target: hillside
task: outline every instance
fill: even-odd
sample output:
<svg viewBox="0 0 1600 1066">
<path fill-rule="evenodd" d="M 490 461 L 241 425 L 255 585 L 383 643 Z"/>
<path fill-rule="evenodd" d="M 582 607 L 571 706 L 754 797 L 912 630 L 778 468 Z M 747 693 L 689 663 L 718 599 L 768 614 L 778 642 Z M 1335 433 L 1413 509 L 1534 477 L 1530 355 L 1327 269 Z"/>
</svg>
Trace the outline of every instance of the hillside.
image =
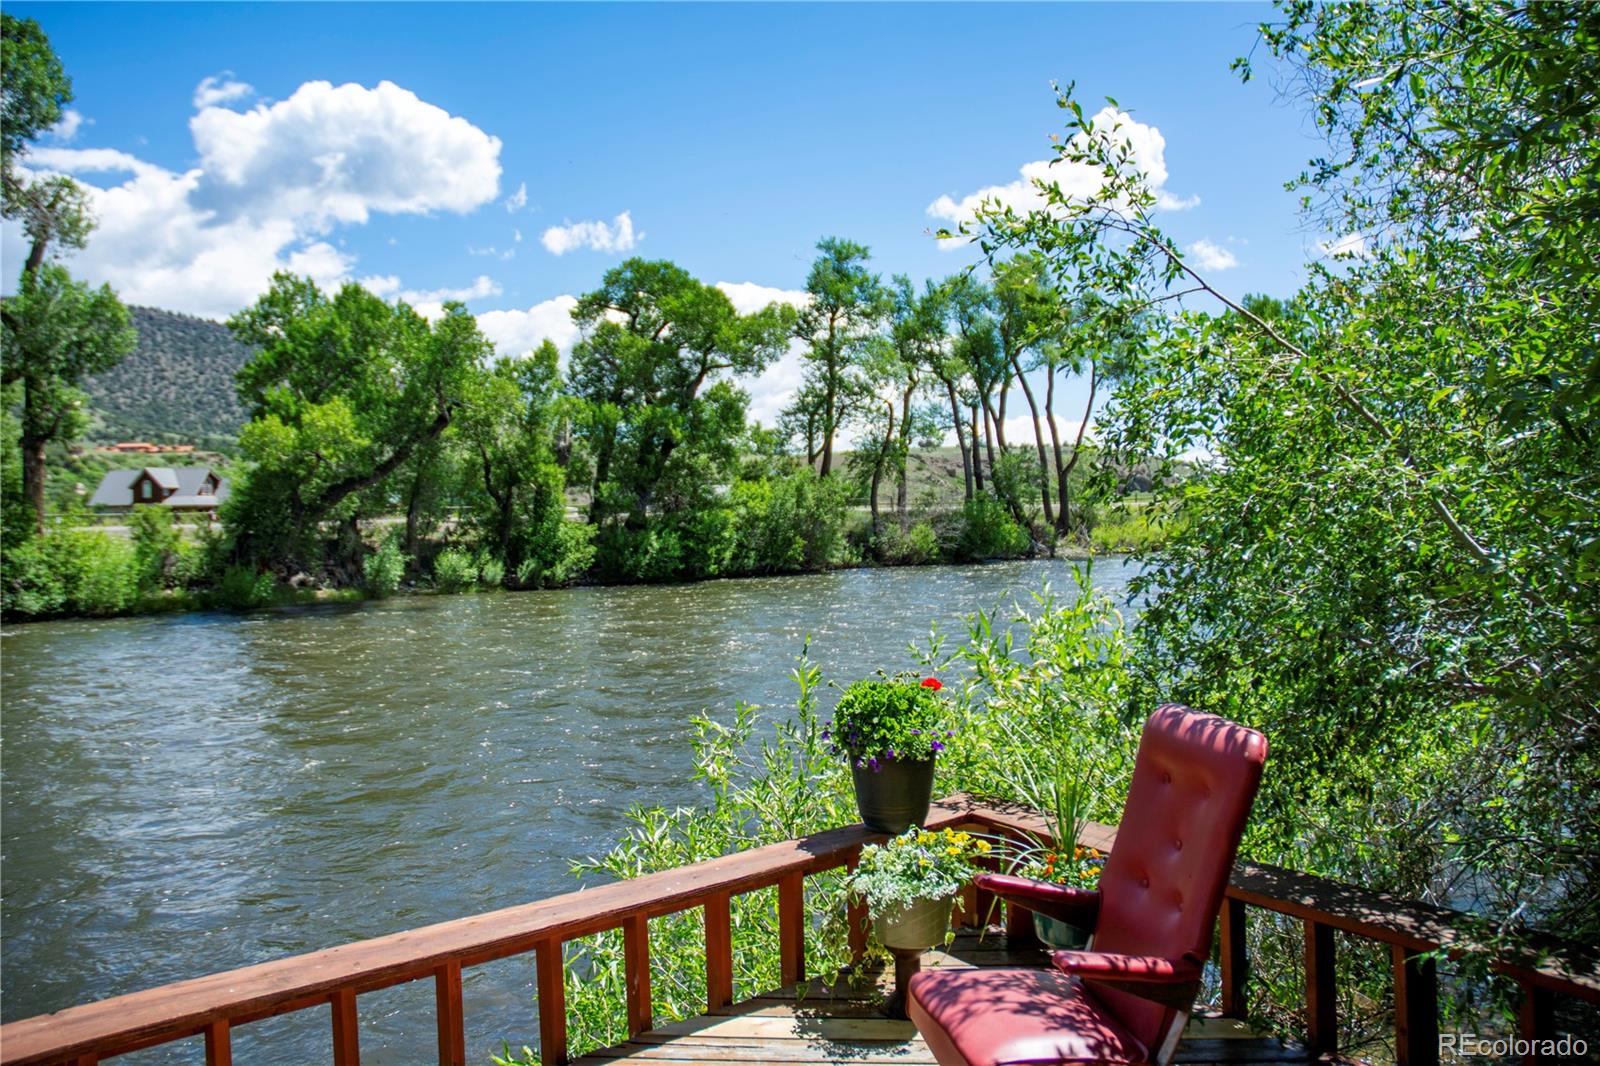
<svg viewBox="0 0 1600 1066">
<path fill-rule="evenodd" d="M 227 328 L 219 323 L 153 308 L 129 307 L 139 338 L 136 350 L 114 369 L 87 381 L 96 417 L 88 436 L 93 441 L 137 439 L 163 443 L 194 443 L 206 448 L 228 448 L 247 418 L 234 392 L 234 376 L 250 355 L 249 349 L 237 342 Z"/>
</svg>

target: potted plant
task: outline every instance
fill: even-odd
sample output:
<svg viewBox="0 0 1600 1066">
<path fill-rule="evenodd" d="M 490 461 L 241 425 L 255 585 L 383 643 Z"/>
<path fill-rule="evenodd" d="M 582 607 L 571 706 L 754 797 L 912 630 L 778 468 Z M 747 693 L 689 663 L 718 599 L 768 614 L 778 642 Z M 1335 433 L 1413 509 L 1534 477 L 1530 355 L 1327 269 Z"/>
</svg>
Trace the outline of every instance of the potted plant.
<svg viewBox="0 0 1600 1066">
<path fill-rule="evenodd" d="M 911 975 L 918 971 L 923 950 L 944 944 L 950 931 L 953 906 L 959 891 L 970 881 L 975 872 L 973 857 L 989 852 L 992 845 L 967 833 L 947 829 L 937 832 L 912 827 L 884 844 L 863 847 L 856 867 L 847 880 L 848 890 L 864 900 L 873 919 L 875 936 L 896 958 L 896 990 L 884 1009 L 889 1016 L 903 1019 L 906 989 Z"/>
<path fill-rule="evenodd" d="M 846 754 L 850 761 L 858 809 L 867 828 L 894 836 L 925 821 L 932 797 L 935 759 L 953 733 L 945 727 L 946 707 L 939 693 L 943 685 L 935 678 L 918 679 L 913 676 L 859 680 L 847 688 L 822 738 L 831 742 L 834 754 Z"/>
<path fill-rule="evenodd" d="M 1016 870 L 1023 876 L 1049 883 L 1088 890 L 1096 890 L 1106 859 L 1105 854 L 1098 849 L 1075 844 L 1070 846 L 1061 845 L 1040 851 Z M 1090 932 L 1053 917 L 1034 912 L 1032 916 L 1035 933 L 1043 944 L 1053 949 L 1082 950 L 1089 946 Z"/>
</svg>

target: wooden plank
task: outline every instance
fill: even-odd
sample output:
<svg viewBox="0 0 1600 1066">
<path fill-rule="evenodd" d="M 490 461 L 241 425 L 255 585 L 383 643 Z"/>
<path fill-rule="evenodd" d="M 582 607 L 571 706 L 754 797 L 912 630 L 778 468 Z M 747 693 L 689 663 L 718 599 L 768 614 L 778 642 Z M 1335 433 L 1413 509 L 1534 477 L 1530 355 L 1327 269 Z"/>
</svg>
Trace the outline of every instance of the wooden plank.
<svg viewBox="0 0 1600 1066">
<path fill-rule="evenodd" d="M 714 890 L 737 894 L 777 883 L 786 875 L 813 873 L 842 866 L 862 845 L 884 839 L 856 824 L 629 880 L 600 885 L 546 899 L 158 987 L 0 1026 L 0 1065 L 9 1066 L 56 1061 L 83 1053 L 105 1054 L 200 1032 L 211 1020 L 271 1015 L 279 1005 L 297 1001 L 321 1002 L 343 987 L 364 991 L 430 975 L 449 960 L 470 966 L 531 951 L 544 938 L 566 940 L 616 927 L 637 910 L 652 918 L 698 905 Z M 975 805 L 960 795 L 933 804 L 926 823 L 932 829 L 970 822 Z"/>
<path fill-rule="evenodd" d="M 1392 962 L 1395 984 L 1396 1066 L 1438 1066 L 1438 1013 L 1436 964 L 1433 956 L 1414 953 L 1397 944 L 1392 949 Z"/>
<path fill-rule="evenodd" d="M 1219 950 L 1221 981 L 1221 1007 L 1223 1015 L 1234 1018 L 1245 1018 L 1247 1010 L 1246 988 L 1248 977 L 1246 906 L 1241 899 L 1225 898 L 1219 916 Z"/>
<path fill-rule="evenodd" d="M 331 997 L 332 1033 L 332 1045 L 334 1066 L 359 1066 L 360 1057 L 359 1046 L 359 1030 L 356 1006 L 356 993 L 350 989 L 341 989 Z"/>
<path fill-rule="evenodd" d="M 804 951 L 804 930 L 806 919 L 804 908 L 804 883 L 802 874 L 791 872 L 778 881 L 778 915 L 781 981 L 786 985 L 792 985 L 805 980 Z"/>
<path fill-rule="evenodd" d="M 535 949 L 536 963 L 536 988 L 540 1037 L 540 1062 L 546 1066 L 565 1066 L 568 1061 L 567 1024 L 564 983 L 564 961 L 561 941 L 551 939 L 540 943 Z"/>
<path fill-rule="evenodd" d="M 1308 1049 L 1314 1054 L 1332 1054 L 1336 1052 L 1337 1036 L 1337 1007 L 1335 977 L 1335 931 L 1332 927 L 1308 920 L 1304 926 L 1305 945 L 1304 952 Z"/>
<path fill-rule="evenodd" d="M 456 962 L 448 962 L 435 971 L 437 1045 L 441 1066 L 465 1066 L 466 1059 L 461 965 Z"/>
<path fill-rule="evenodd" d="M 630 1036 L 636 1036 L 652 1027 L 650 956 L 648 921 L 642 914 L 635 914 L 624 924 L 624 967 L 627 1023 Z"/>
<path fill-rule="evenodd" d="M 714 893 L 705 903 L 705 931 L 708 1011 L 733 1003 L 733 974 L 730 897 L 727 893 Z"/>
<path fill-rule="evenodd" d="M 219 1020 L 208 1025 L 204 1033 L 205 1066 L 231 1066 L 232 1062 L 230 1026 L 226 1020 Z"/>
</svg>

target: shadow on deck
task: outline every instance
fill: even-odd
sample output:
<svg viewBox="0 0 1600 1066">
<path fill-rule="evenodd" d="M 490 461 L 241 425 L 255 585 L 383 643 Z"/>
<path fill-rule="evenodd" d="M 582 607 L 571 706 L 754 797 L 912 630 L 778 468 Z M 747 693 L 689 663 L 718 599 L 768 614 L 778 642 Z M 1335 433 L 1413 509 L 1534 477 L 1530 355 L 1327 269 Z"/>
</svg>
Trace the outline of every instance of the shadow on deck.
<svg viewBox="0 0 1600 1066">
<path fill-rule="evenodd" d="M 573 1066 L 617 1066 L 624 1061 L 646 1064 L 741 1063 L 751 1066 L 789 1066 L 806 1063 L 865 1064 L 869 1066 L 931 1066 L 936 1060 L 910 1021 L 887 1020 L 877 1010 L 892 983 L 891 974 L 873 971 L 842 978 L 831 986 L 817 979 L 796 989 L 778 990 L 705 1015 L 648 1029 L 630 1041 L 574 1060 Z M 1238 1020 L 1216 1017 L 1192 1018 L 1173 1061 L 1186 1066 L 1215 1063 L 1305 1063 L 1311 1058 L 1300 1046 L 1256 1033 Z M 1009 949 L 1003 936 L 992 932 L 980 940 L 974 931 L 963 931 L 947 951 L 930 951 L 923 958 L 923 969 L 1046 965 L 1046 956 L 1038 947 Z"/>
</svg>

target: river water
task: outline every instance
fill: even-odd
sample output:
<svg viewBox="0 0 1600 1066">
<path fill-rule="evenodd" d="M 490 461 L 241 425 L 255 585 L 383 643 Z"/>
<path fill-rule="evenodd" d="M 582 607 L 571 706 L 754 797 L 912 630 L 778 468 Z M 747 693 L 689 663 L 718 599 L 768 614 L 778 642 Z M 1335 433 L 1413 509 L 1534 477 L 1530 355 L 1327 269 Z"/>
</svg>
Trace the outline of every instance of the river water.
<svg viewBox="0 0 1600 1066">
<path fill-rule="evenodd" d="M 913 665 L 906 648 L 937 620 L 956 637 L 962 614 L 1024 597 L 1047 580 L 1068 592 L 1075 563 L 1038 561 L 963 567 L 866 570 L 673 586 L 585 588 L 535 593 L 418 598 L 241 615 L 209 614 L 35 624 L 5 629 L 0 655 L 3 689 L 1 1015 L 7 1021 L 193 976 L 532 900 L 575 888 L 568 861 L 605 851 L 632 805 L 692 803 L 690 716 L 703 710 L 727 718 L 739 699 L 781 710 L 793 699 L 787 674 L 807 635 L 826 678 L 842 680 Z M 482 1062 L 503 1036 L 515 1046 L 532 1039 L 531 955 L 467 971 L 465 991 L 469 1060 Z M 362 1050 L 365 1063 L 435 1062 L 431 981 L 361 997 Z M 318 1009 L 245 1027 L 235 1037 L 239 1061 L 329 1061 L 327 1012 Z M 1094 584 L 1121 596 L 1134 566 L 1104 558 L 1093 565 Z M 117 1061 L 198 1061 L 194 1042 Z"/>
</svg>

